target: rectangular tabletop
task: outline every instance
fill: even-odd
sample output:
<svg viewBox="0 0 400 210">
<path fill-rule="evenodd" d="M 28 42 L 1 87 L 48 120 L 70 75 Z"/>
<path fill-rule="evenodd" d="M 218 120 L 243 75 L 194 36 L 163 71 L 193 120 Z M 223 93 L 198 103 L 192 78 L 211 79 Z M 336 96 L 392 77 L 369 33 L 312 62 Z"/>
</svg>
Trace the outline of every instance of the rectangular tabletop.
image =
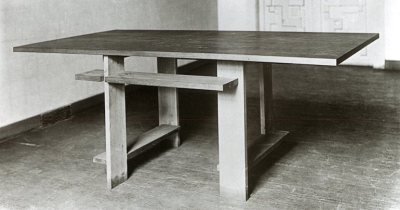
<svg viewBox="0 0 400 210">
<path fill-rule="evenodd" d="M 122 56 L 136 56 L 159 57 L 191 59 L 203 59 L 281 63 L 328 65 L 337 65 L 345 60 L 378 38 L 380 34 L 360 33 L 319 33 L 297 32 L 270 32 L 248 31 L 189 31 L 155 30 L 114 30 L 54 40 L 16 47 L 13 52 L 67 53 L 72 54 L 109 55 Z"/>
</svg>

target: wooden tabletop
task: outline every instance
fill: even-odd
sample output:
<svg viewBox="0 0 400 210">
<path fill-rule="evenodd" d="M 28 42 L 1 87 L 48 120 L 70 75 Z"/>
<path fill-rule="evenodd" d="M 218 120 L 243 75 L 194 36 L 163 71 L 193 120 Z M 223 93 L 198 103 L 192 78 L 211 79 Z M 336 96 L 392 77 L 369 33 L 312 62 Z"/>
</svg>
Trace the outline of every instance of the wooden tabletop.
<svg viewBox="0 0 400 210">
<path fill-rule="evenodd" d="M 286 32 L 226 31 L 188 31 L 144 30 L 114 30 L 72 37 L 15 47 L 14 52 L 66 53 L 71 54 L 109 55 L 128 56 L 167 57 L 176 58 L 245 61 L 279 63 L 311 64 L 320 65 L 337 65 L 345 60 L 378 38 L 380 34 L 356 33 L 320 33 Z"/>
</svg>

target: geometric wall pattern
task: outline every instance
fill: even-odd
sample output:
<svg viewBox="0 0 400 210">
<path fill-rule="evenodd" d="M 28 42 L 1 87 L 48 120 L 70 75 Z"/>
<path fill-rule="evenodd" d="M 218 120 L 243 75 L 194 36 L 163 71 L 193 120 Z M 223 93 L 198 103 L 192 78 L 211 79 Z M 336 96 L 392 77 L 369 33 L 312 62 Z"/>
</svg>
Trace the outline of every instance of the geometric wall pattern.
<svg viewBox="0 0 400 210">
<path fill-rule="evenodd" d="M 263 20 L 259 21 L 264 24 L 261 25 L 261 29 L 269 31 L 307 31 L 336 32 L 367 32 L 367 6 L 366 0 L 262 0 L 264 9 L 262 7 Z M 365 50 L 357 56 L 363 57 L 367 56 L 367 50 Z"/>
<path fill-rule="evenodd" d="M 367 32 L 367 15 L 366 0 L 322 0 L 321 11 L 323 16 L 322 20 L 322 32 Z M 366 47 L 359 55 L 363 57 L 368 55 Z"/>
<path fill-rule="evenodd" d="M 321 10 L 323 17 L 322 31 L 342 32 L 367 32 L 367 21 L 366 0 L 321 0 Z"/>
<path fill-rule="evenodd" d="M 265 0 L 265 14 L 265 29 L 271 31 L 305 31 L 305 0 Z"/>
<path fill-rule="evenodd" d="M 264 25 L 265 30 L 278 31 L 308 31 L 312 29 L 306 26 L 313 25 L 306 22 L 316 22 L 319 24 L 312 26 L 317 28 L 318 31 L 331 32 L 364 32 L 367 30 L 366 25 L 367 17 L 366 4 L 366 0 L 264 0 Z M 319 18 L 316 21 L 315 17 Z"/>
</svg>

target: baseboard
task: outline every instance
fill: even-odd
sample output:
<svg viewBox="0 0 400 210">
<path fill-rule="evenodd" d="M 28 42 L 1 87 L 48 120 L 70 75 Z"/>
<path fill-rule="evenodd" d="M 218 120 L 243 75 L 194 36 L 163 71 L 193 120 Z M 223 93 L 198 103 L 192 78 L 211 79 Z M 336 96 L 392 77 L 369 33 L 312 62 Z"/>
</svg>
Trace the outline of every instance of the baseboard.
<svg viewBox="0 0 400 210">
<path fill-rule="evenodd" d="M 104 95 L 105 94 L 101 93 L 59 108 L 28 118 L 0 128 L 0 139 L 11 138 L 24 132 L 34 129 L 48 126 L 53 124 L 70 118 L 78 113 L 86 110 L 94 106 L 104 103 Z M 183 74 L 189 74 L 191 70 L 193 70 L 210 63 L 209 61 L 203 60 L 198 60 L 178 67 L 178 73 Z M 139 86 L 127 86 L 127 92 L 134 91 Z"/>
<path fill-rule="evenodd" d="M 390 60 L 386 60 L 385 63 L 385 69 L 392 70 L 400 70 L 400 61 Z"/>
<path fill-rule="evenodd" d="M 94 96 L 93 96 L 74 103 L 69 105 L 58 108 L 20 121 L 0 128 L 0 139 L 12 138 L 22 133 L 30 131 L 34 129 L 41 128 L 45 127 L 70 118 L 74 115 L 89 108 L 104 102 L 104 94 L 99 94 Z"/>
<path fill-rule="evenodd" d="M 90 97 L 80 101 L 75 102 L 70 105 L 70 109 L 71 115 L 75 115 L 76 114 L 99 104 L 105 103 L 104 102 L 104 94 L 102 93 Z"/>
<path fill-rule="evenodd" d="M 4 127 L 0 128 L 0 139 L 2 139 L 12 137 L 17 135 L 23 132 L 25 132 L 41 126 L 41 116 L 39 115 L 37 116 L 31 117 L 27 119 L 8 125 Z"/>
</svg>

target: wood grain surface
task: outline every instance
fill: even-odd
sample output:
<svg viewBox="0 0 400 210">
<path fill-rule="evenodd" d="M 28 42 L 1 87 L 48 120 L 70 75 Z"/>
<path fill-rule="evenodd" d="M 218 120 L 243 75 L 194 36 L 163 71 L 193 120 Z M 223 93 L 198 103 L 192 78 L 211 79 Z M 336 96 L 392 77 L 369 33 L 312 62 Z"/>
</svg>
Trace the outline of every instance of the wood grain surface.
<svg viewBox="0 0 400 210">
<path fill-rule="evenodd" d="M 247 145 L 248 139 L 247 133 L 246 78 L 244 62 L 217 61 L 217 77 L 231 77 L 238 78 L 238 86 L 230 91 L 218 92 L 218 140 L 219 168 L 220 196 L 226 199 L 241 201 L 245 201 L 249 198 L 248 183 L 248 154 Z"/>
<path fill-rule="evenodd" d="M 162 125 L 162 124 L 173 125 L 179 126 L 179 95 L 178 91 L 176 87 L 164 87 L 158 86 L 158 104 L 159 124 Z M 177 70 L 177 59 L 173 58 L 157 58 L 157 72 L 163 74 L 167 76 L 176 76 Z M 171 136 L 172 143 L 175 147 L 179 147 L 181 143 L 180 138 L 179 132 L 177 132 Z"/>
<path fill-rule="evenodd" d="M 127 148 L 126 113 L 125 86 L 120 84 L 114 84 L 104 83 L 105 106 L 105 129 L 106 151 L 106 159 L 107 165 L 106 169 L 107 175 L 107 185 L 108 189 L 112 189 L 122 183 L 128 178 L 127 157 Z M 123 72 L 125 71 L 124 62 L 123 57 L 109 56 L 104 56 L 104 75 L 107 76 Z"/>
<path fill-rule="evenodd" d="M 105 81 L 109 83 L 125 84 L 140 85 L 147 86 L 170 87 L 175 88 L 194 89 L 207 90 L 222 91 L 236 87 L 238 82 L 236 78 L 225 78 L 209 76 L 201 76 L 181 75 L 161 73 L 130 72 L 126 72 L 114 75 L 106 77 Z"/>
<path fill-rule="evenodd" d="M 337 65 L 345 60 L 378 38 L 380 34 L 354 33 L 325 33 L 291 32 L 223 31 L 188 31 L 154 30 L 114 30 L 66 38 L 27 45 L 14 48 L 14 52 L 68 53 L 75 54 L 134 56 L 162 57 L 192 59 L 202 59 L 282 63 L 326 65 Z"/>
<path fill-rule="evenodd" d="M 201 76 L 183 75 L 159 73 L 131 72 L 126 72 L 112 76 L 107 76 L 106 81 L 110 83 L 129 84 L 147 86 L 170 87 L 189 89 L 209 90 L 218 91 L 222 91 L 233 88 L 237 86 L 237 79 L 214 77 L 216 76 Z M 74 75 L 76 80 L 102 82 L 104 81 L 104 71 L 99 69 L 92 70 Z"/>
<path fill-rule="evenodd" d="M 98 82 L 103 82 L 104 80 L 104 70 L 100 69 L 96 69 L 94 70 L 93 70 L 76 74 L 75 76 L 75 80 L 89 81 Z"/>
</svg>

